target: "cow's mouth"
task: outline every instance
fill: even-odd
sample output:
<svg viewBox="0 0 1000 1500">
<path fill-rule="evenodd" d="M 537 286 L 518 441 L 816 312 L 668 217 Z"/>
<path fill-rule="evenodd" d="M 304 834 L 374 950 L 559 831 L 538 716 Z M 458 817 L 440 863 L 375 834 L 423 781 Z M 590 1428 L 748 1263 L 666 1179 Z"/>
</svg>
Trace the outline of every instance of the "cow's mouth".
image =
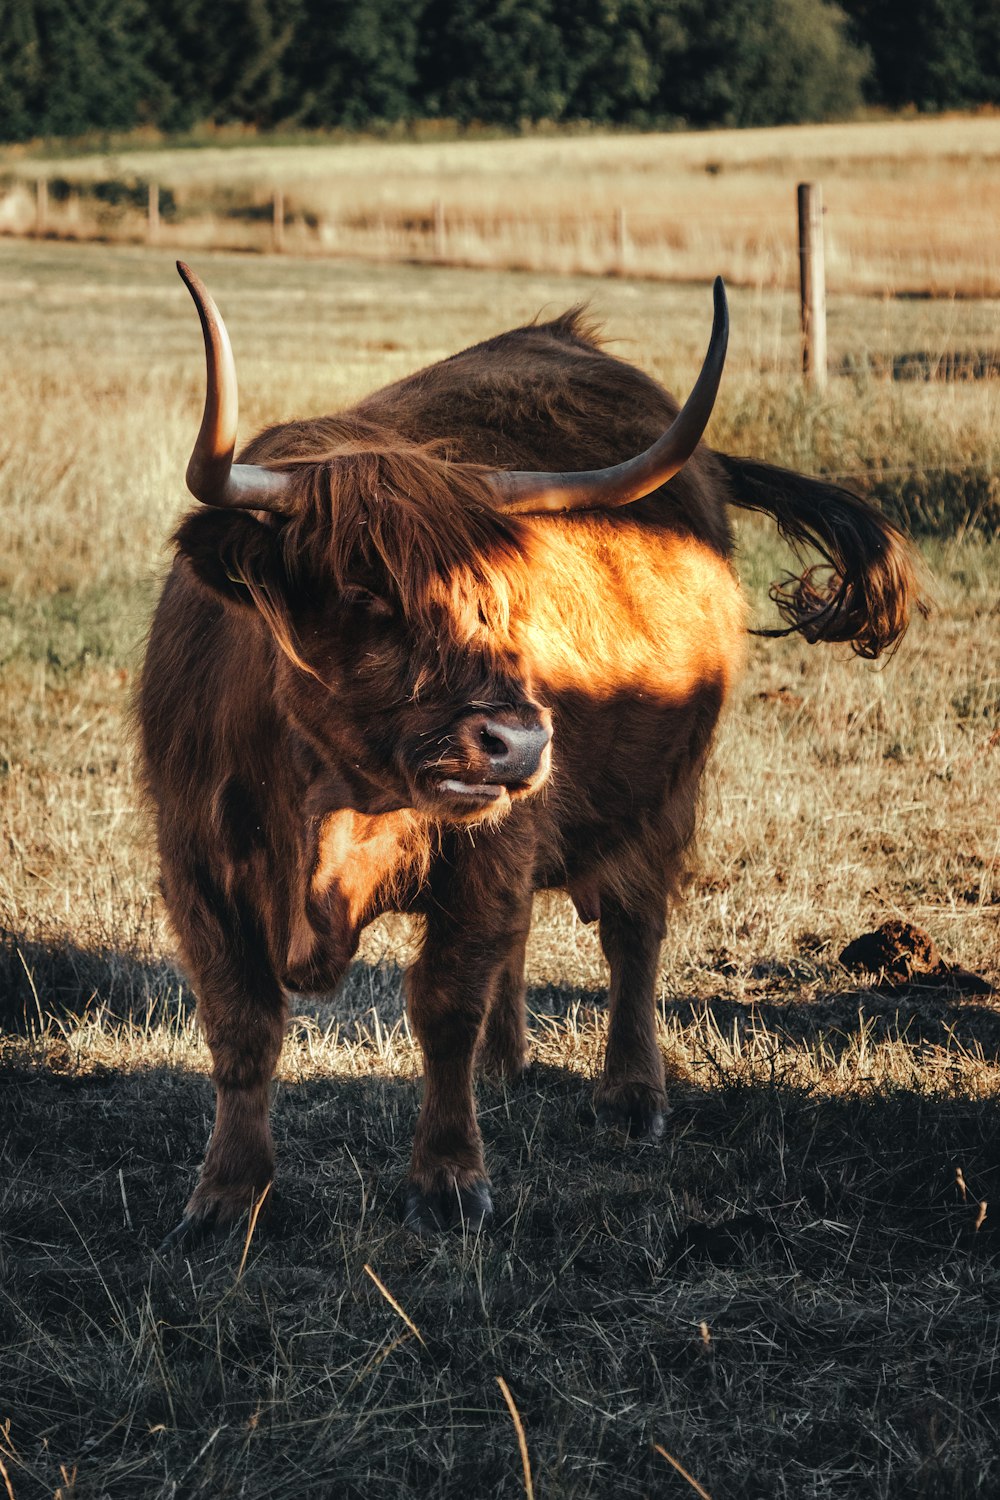
<svg viewBox="0 0 1000 1500">
<path fill-rule="evenodd" d="M 437 790 L 451 796 L 457 796 L 479 802 L 487 803 L 495 801 L 502 797 L 509 789 L 504 785 L 496 783 L 482 783 L 468 782 L 453 778 L 447 778 L 437 783 Z"/>
<path fill-rule="evenodd" d="M 506 814 L 513 803 L 537 790 L 546 778 L 546 774 L 510 783 L 478 781 L 456 777 L 437 779 L 432 785 L 433 800 L 443 814 L 464 822 L 481 817 L 500 817 Z"/>
</svg>

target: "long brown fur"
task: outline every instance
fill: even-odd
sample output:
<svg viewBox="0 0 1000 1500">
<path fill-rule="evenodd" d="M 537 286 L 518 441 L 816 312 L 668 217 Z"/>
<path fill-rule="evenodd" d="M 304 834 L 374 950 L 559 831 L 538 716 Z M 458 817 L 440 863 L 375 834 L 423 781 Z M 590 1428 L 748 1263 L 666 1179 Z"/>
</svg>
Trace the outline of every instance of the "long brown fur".
<svg viewBox="0 0 1000 1500">
<path fill-rule="evenodd" d="M 384 910 L 410 910 L 424 917 L 424 947 L 408 978 L 408 1010 L 425 1058 L 425 1094 L 416 1132 L 406 1213 L 417 1229 L 486 1217 L 490 1199 L 472 1093 L 473 1063 L 513 1077 L 525 1063 L 523 959 L 534 889 L 567 888 L 584 920 L 596 920 L 611 969 L 609 1043 L 595 1102 L 603 1115 L 653 1135 L 662 1127 L 663 1067 L 655 1039 L 653 993 L 663 926 L 693 832 L 699 781 L 720 711 L 743 662 L 746 626 L 732 565 L 727 501 L 769 511 L 792 541 L 817 546 L 831 576 L 821 583 L 812 569 L 778 597 L 791 625 L 811 640 L 850 640 L 863 656 L 891 648 L 905 627 L 913 576 L 904 540 L 863 501 L 818 482 L 701 448 L 666 487 L 622 511 L 512 519 L 496 513 L 487 478 L 490 469 L 577 470 L 612 464 L 647 447 L 676 415 L 676 402 L 645 374 L 603 352 L 577 311 L 500 336 L 371 395 L 349 412 L 265 430 L 244 450 L 243 461 L 281 466 L 293 476 L 289 518 L 199 509 L 186 516 L 151 633 L 138 704 L 147 787 L 156 810 L 164 896 L 198 994 L 218 1091 L 215 1132 L 183 1228 L 231 1220 L 272 1176 L 267 1090 L 280 1049 L 288 990 L 329 989 L 344 975 L 364 926 Z M 482 806 L 460 788 L 490 784 L 490 723 L 553 740 L 529 772 Z"/>
</svg>

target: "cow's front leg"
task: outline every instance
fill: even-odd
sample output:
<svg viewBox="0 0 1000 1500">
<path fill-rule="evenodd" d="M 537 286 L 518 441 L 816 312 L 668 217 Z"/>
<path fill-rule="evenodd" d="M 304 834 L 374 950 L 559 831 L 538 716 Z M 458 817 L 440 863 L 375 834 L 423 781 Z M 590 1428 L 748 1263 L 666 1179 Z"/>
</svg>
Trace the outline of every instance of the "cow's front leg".
<svg viewBox="0 0 1000 1500">
<path fill-rule="evenodd" d="M 285 997 L 270 963 L 263 931 L 250 910 L 221 903 L 198 910 L 197 920 L 186 925 L 186 955 L 198 996 L 199 1017 L 212 1056 L 216 1103 L 215 1121 L 205 1160 L 182 1220 L 162 1244 L 161 1249 L 198 1238 L 210 1230 L 227 1228 L 258 1198 L 274 1176 L 274 1150 L 269 1117 L 270 1085 L 281 1047 L 285 1023 Z"/>
<path fill-rule="evenodd" d="M 415 1133 L 410 1177 L 407 1187 L 405 1219 L 408 1226 L 424 1233 L 464 1224 L 478 1230 L 491 1215 L 492 1206 L 472 1088 L 474 1052 L 498 965 L 496 956 L 483 951 L 477 942 L 475 954 L 466 954 L 460 942 L 446 946 L 429 939 L 408 980 L 408 1013 L 424 1058 L 424 1093 Z"/>
<path fill-rule="evenodd" d="M 495 978 L 486 1016 L 477 1045 L 476 1063 L 481 1073 L 490 1078 L 517 1079 L 523 1071 L 527 1056 L 527 1038 L 525 1004 L 525 952 L 529 933 L 530 897 L 522 927 L 508 935 L 508 946 Z"/>
<path fill-rule="evenodd" d="M 659 954 L 665 927 L 665 893 L 654 890 L 625 904 L 611 894 L 601 893 L 600 940 L 610 967 L 609 1031 L 603 1072 L 596 1085 L 594 1099 L 599 1122 L 621 1124 L 632 1134 L 654 1140 L 663 1134 L 665 1099 L 663 1060 L 656 1039 L 655 991 Z"/>
<path fill-rule="evenodd" d="M 408 1015 L 424 1056 L 424 1093 L 414 1139 L 411 1173 L 406 1192 L 405 1223 L 421 1233 L 465 1226 L 478 1230 L 492 1215 L 492 1205 L 473 1093 L 473 1070 L 476 1047 L 486 1012 L 513 943 L 529 920 L 530 892 L 498 889 L 497 881 L 514 878 L 512 870 L 492 868 L 485 880 L 481 868 L 464 883 L 455 869 L 432 907 L 422 953 L 408 976 Z"/>
</svg>

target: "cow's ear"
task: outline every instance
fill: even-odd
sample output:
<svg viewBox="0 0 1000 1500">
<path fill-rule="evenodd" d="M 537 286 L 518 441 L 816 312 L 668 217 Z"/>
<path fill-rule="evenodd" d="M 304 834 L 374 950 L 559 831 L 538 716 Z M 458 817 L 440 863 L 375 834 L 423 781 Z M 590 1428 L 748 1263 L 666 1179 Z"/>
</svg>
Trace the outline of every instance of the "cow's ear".
<svg viewBox="0 0 1000 1500">
<path fill-rule="evenodd" d="M 245 606 L 253 604 L 250 585 L 257 585 L 273 595 L 276 590 L 281 591 L 284 575 L 278 530 L 253 518 L 244 512 L 209 508 L 191 513 L 182 523 L 175 536 L 179 552 L 186 557 L 199 580 L 207 587 L 227 600 Z"/>
</svg>

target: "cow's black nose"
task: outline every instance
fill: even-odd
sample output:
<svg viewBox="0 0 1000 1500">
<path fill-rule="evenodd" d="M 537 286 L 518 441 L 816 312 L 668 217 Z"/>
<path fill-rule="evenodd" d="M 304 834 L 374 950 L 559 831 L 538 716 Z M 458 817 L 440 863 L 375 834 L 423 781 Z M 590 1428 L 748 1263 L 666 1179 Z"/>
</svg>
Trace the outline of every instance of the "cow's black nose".
<svg viewBox="0 0 1000 1500">
<path fill-rule="evenodd" d="M 493 715 L 482 719 L 478 726 L 480 742 L 488 757 L 491 773 L 507 784 L 530 779 L 538 771 L 545 750 L 552 736 L 551 727 L 539 721 L 527 726 L 517 720 Z"/>
</svg>

